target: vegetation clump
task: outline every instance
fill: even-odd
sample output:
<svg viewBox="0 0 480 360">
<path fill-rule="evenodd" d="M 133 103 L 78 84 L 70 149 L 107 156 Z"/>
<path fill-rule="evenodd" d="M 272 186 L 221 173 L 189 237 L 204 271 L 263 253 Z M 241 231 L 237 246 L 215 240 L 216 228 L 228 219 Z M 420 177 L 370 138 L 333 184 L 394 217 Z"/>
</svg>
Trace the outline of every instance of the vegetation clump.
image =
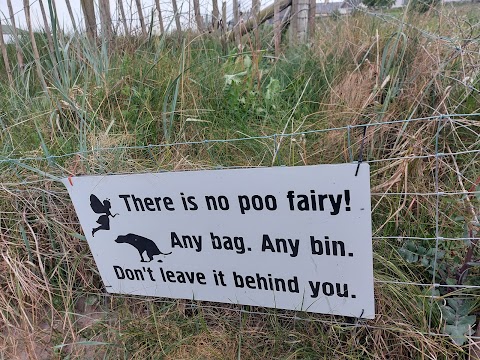
<svg viewBox="0 0 480 360">
<path fill-rule="evenodd" d="M 45 34 L 34 34 L 39 55 L 37 60 L 30 40 L 22 36 L 24 67 L 17 66 L 15 45 L 7 45 L 13 84 L 0 63 L 0 259 L 0 352 L 8 358 L 210 358 L 325 358 L 466 359 L 475 349 L 478 334 L 480 257 L 478 244 L 479 214 L 480 52 L 478 15 L 469 4 L 442 8 L 441 16 L 432 12 L 421 15 L 395 10 L 375 14 L 358 11 L 349 16 L 318 19 L 316 37 L 308 47 L 283 44 L 282 56 L 274 57 L 269 24 L 261 28 L 258 47 L 252 34 L 242 37 L 242 46 L 223 45 L 215 34 L 200 34 L 189 31 L 134 37 L 117 36 L 111 41 L 93 42 L 82 34 L 55 33 L 52 52 Z M 65 188 L 58 179 L 72 175 L 170 171 L 227 167 L 290 166 L 357 161 L 361 150 L 371 169 L 374 264 L 377 318 L 367 321 L 323 315 L 202 302 L 115 295 L 106 293 Z"/>
</svg>

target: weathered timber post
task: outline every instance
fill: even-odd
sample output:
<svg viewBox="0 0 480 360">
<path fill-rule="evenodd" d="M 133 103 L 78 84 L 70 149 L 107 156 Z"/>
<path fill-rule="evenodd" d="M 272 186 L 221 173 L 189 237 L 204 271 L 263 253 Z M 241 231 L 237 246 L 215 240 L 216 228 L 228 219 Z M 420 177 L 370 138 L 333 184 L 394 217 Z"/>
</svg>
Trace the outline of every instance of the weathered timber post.
<svg viewBox="0 0 480 360">
<path fill-rule="evenodd" d="M 125 36 L 129 36 L 130 34 L 130 33 L 127 22 L 124 8 L 123 4 L 123 0 L 117 0 L 117 5 L 120 12 L 119 16 L 120 16 L 123 26 L 124 26 Z"/>
<path fill-rule="evenodd" d="M 259 18 L 258 23 L 259 25 L 263 23 L 274 16 L 274 3 L 265 8 L 260 11 L 258 17 Z M 250 19 L 244 23 L 241 29 L 241 33 L 242 35 L 252 30 L 254 27 L 253 19 Z M 291 6 L 292 0 L 279 0 L 279 8 L 280 6 L 279 13 Z M 228 35 L 228 40 L 234 40 L 234 31 L 230 31 Z M 284 16 L 284 17 L 288 18 L 290 13 L 288 9 Z"/>
<path fill-rule="evenodd" d="M 93 0 L 81 0 L 81 4 L 82 10 L 84 14 L 84 18 L 87 34 L 90 40 L 94 41 L 95 40 L 97 36 L 96 23 L 96 18 L 94 5 Z"/>
<path fill-rule="evenodd" d="M 274 0 L 274 39 L 275 55 L 277 58 L 280 54 L 281 32 L 280 11 L 280 0 Z"/>
<path fill-rule="evenodd" d="M 291 9 L 290 25 L 289 30 L 289 40 L 292 45 L 296 44 L 297 40 L 298 26 L 297 28 L 298 20 L 298 1 L 300 0 L 292 0 Z"/>
<path fill-rule="evenodd" d="M 241 31 L 240 26 L 239 15 L 238 0 L 233 0 L 233 13 L 234 17 L 233 22 L 234 22 L 233 27 L 235 35 L 235 40 L 237 44 L 237 48 L 238 46 L 240 49 L 241 41 Z"/>
<path fill-rule="evenodd" d="M 4 62 L 5 68 L 10 86 L 13 86 L 13 79 L 11 70 L 9 62 L 7 50 L 6 45 L 4 41 L 3 34 L 3 30 L 1 22 L 1 17 L 0 19 L 0 46 Z"/>
<path fill-rule="evenodd" d="M 226 3 L 224 0 L 222 3 L 222 24 L 221 28 L 222 34 L 221 36 L 222 40 L 222 44 L 223 54 L 226 55 L 227 53 L 227 22 L 226 7 Z"/>
<path fill-rule="evenodd" d="M 112 23 L 111 18 L 110 5 L 109 0 L 100 0 L 99 3 L 99 8 L 101 24 L 101 32 L 102 38 L 108 40 L 106 41 L 110 41 L 112 38 Z"/>
<path fill-rule="evenodd" d="M 29 0 L 23 0 L 24 9 L 25 17 L 27 25 L 29 32 L 33 55 L 39 80 L 41 84 L 44 91 L 49 94 L 48 88 L 45 80 L 42 68 L 40 61 L 40 58 L 38 50 L 35 39 L 32 25 Z"/>
<path fill-rule="evenodd" d="M 178 32 L 181 32 L 182 28 L 181 30 L 180 15 L 181 14 L 179 14 L 176 0 L 172 0 L 172 5 L 174 13 L 175 20 L 176 26 Z"/>
<path fill-rule="evenodd" d="M 193 0 L 194 12 L 195 16 L 195 20 L 197 24 L 197 28 L 199 32 L 203 32 L 203 20 L 200 11 L 200 7 L 199 0 Z"/>
<path fill-rule="evenodd" d="M 215 32 L 218 30 L 219 26 L 219 12 L 217 0 L 213 0 L 212 6 L 213 4 L 212 17 L 212 23 L 213 31 Z"/>
<path fill-rule="evenodd" d="M 15 44 L 18 64 L 19 69 L 23 69 L 24 66 L 22 49 L 21 49 L 16 26 L 15 22 L 15 18 L 11 2 L 11 0 L 7 0 L 7 5 L 9 12 L 10 20 L 10 24 L 12 25 Z"/>
<path fill-rule="evenodd" d="M 258 23 L 259 18 L 260 4 L 260 0 L 252 0 L 252 19 L 254 23 L 255 42 L 255 46 L 256 50 L 260 50 L 260 42 L 259 31 L 258 26 L 259 28 L 259 21 Z"/>
<path fill-rule="evenodd" d="M 309 6 L 310 0 L 298 0 L 298 5 L 297 10 L 298 8 L 297 19 L 297 29 L 296 40 L 301 44 L 305 44 L 307 40 L 307 30 L 308 20 Z"/>
<path fill-rule="evenodd" d="M 156 7 L 158 12 L 159 22 L 160 31 L 163 35 L 164 31 L 164 27 L 162 13 L 159 0 L 155 0 Z"/>
<path fill-rule="evenodd" d="M 308 37 L 310 42 L 314 41 L 315 31 L 315 26 L 316 6 L 316 0 L 310 0 L 308 15 Z"/>
<path fill-rule="evenodd" d="M 145 22 L 143 14 L 142 5 L 141 0 L 135 0 L 136 5 L 140 23 L 141 24 L 142 34 L 142 35 L 146 37 L 147 35 L 147 31 Z"/>
</svg>

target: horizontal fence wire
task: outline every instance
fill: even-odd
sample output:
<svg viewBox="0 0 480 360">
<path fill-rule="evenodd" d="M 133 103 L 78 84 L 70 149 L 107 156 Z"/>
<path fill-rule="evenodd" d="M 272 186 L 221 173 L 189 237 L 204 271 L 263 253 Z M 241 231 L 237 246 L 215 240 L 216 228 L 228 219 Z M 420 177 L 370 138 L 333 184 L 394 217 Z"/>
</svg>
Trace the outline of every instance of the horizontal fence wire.
<svg viewBox="0 0 480 360">
<path fill-rule="evenodd" d="M 231 143 L 260 140 L 273 140 L 280 143 L 285 138 L 291 138 L 299 136 L 306 135 L 325 133 L 333 131 L 351 130 L 364 127 L 368 128 L 389 125 L 414 123 L 442 119 L 453 119 L 463 117 L 480 117 L 480 113 L 472 113 L 470 114 L 453 114 L 432 116 L 428 117 L 386 121 L 384 122 L 373 122 L 362 124 L 357 124 L 330 128 L 310 130 L 288 133 L 275 133 L 268 135 L 264 135 L 234 138 L 224 139 L 209 139 L 158 144 L 137 145 L 127 146 L 123 145 L 111 147 L 99 147 L 56 155 L 9 158 L 0 158 L 0 164 L 5 163 L 33 161 L 50 161 L 52 160 L 90 154 L 94 153 L 131 150 L 142 150 L 183 146 L 217 144 Z M 406 160 L 432 158 L 465 154 L 472 154 L 480 152 L 480 147 L 475 149 L 446 153 L 392 157 L 384 159 L 362 159 L 366 163 L 371 163 L 400 160 Z M 431 193 L 434 195 L 438 193 Z"/>
<path fill-rule="evenodd" d="M 97 154 L 108 152 L 160 149 L 169 147 L 235 143 L 248 141 L 273 140 L 277 153 L 281 148 L 283 139 L 316 134 L 341 131 L 350 134 L 353 129 L 364 128 L 377 128 L 388 125 L 404 125 L 418 123 L 432 123 L 439 127 L 450 122 L 460 125 L 467 122 L 473 127 L 477 126 L 477 120 L 472 120 L 480 117 L 480 113 L 472 113 L 470 114 L 441 114 L 435 116 L 359 124 L 289 133 L 276 133 L 268 135 L 222 139 L 210 139 L 191 141 L 129 146 L 101 147 L 58 155 L 10 158 L 0 158 L 0 164 L 9 165 L 20 164 L 33 161 L 50 162 L 55 159 L 81 157 L 90 154 Z M 478 241 L 479 237 L 463 236 L 442 236 L 439 224 L 440 213 L 440 198 L 449 196 L 454 197 L 462 197 L 479 194 L 479 190 L 469 191 L 441 191 L 438 182 L 438 164 L 435 173 L 435 191 L 422 192 L 372 191 L 372 199 L 386 196 L 403 197 L 408 196 L 417 197 L 436 197 L 436 236 L 412 236 L 404 235 L 388 236 L 374 235 L 371 240 L 404 243 L 409 241 L 434 242 L 436 257 L 439 253 L 439 243 L 446 241 Z M 455 292 L 462 291 L 474 291 L 480 289 L 480 286 L 463 284 L 443 284 L 436 282 L 436 268 L 431 283 L 423 282 L 375 279 L 375 284 L 383 284 L 395 286 L 414 286 L 432 289 L 446 288 Z M 431 158 L 438 162 L 440 158 L 470 154 L 476 157 L 480 150 L 480 145 L 473 149 L 447 153 L 435 152 L 422 155 L 413 155 L 375 159 L 363 159 L 365 163 L 393 162 L 401 160 L 426 159 Z M 54 181 L 46 178 L 14 183 L 6 183 L 0 184 L 3 188 L 8 187 L 35 184 L 39 186 L 46 181 Z M 331 322 L 332 320 L 306 318 L 289 315 L 281 315 L 291 319 L 311 321 Z M 210 168 L 217 169 L 250 168 L 246 166 L 214 166 Z M 236 311 L 266 315 L 272 313 L 255 311 L 234 309 Z M 445 300 L 441 295 L 426 295 L 433 300 Z M 442 336 L 446 335 L 429 331 L 423 335 Z M 66 191 L 56 193 L 51 190 L 43 190 L 51 194 L 64 195 Z M 30 191 L 30 189 L 17 188 L 8 191 Z M 232 310 L 231 307 L 214 306 L 214 308 L 221 308 Z M 352 146 L 350 136 L 349 138 L 348 149 Z M 437 132 L 435 142 L 438 142 L 439 130 Z M 369 326 L 368 324 L 361 322 L 362 326 Z M 357 326 L 349 323 L 345 326 Z M 125 295 L 114 295 L 116 296 L 129 297 Z M 66 177 L 71 174 L 61 174 Z M 37 186 L 35 190 L 42 190 Z M 78 225 L 78 223 L 64 225 Z M 435 264 L 439 261 L 435 258 Z M 192 307 L 198 306 L 192 303 Z M 468 337 L 472 340 L 476 337 Z M 204 307 L 209 305 L 200 305 Z"/>
<path fill-rule="evenodd" d="M 459 51 L 463 51 L 462 46 L 467 44 L 461 44 L 464 43 L 475 42 L 479 42 L 480 38 L 476 37 L 472 38 L 453 38 L 441 35 L 438 35 L 418 27 L 410 23 L 407 23 L 396 17 L 390 14 L 379 12 L 374 12 L 367 9 L 359 6 L 355 6 L 354 9 L 370 16 L 372 16 L 396 26 L 401 25 L 413 29 L 417 31 L 424 36 L 432 40 L 437 40 L 444 41 L 444 45 L 445 44 Z"/>
<path fill-rule="evenodd" d="M 438 150 L 438 141 L 443 125 L 450 122 L 460 126 L 467 121 L 474 121 L 473 126 L 480 126 L 480 113 L 467 113 L 465 114 L 439 114 L 434 116 L 379 122 L 372 121 L 368 123 L 286 133 L 274 133 L 266 135 L 248 136 L 224 139 L 212 139 L 140 145 L 125 145 L 106 147 L 97 147 L 61 154 L 37 156 L 0 157 L 0 165 L 13 166 L 34 162 L 48 162 L 55 176 L 66 177 L 73 174 L 56 166 L 55 160 L 79 158 L 83 159 L 88 155 L 100 155 L 104 153 L 128 152 L 137 150 L 150 152 L 155 149 L 163 149 L 184 146 L 230 144 L 254 141 L 269 141 L 264 146 L 271 147 L 274 154 L 278 153 L 285 141 L 301 136 L 317 135 L 332 132 L 345 132 L 348 137 L 348 149 L 350 162 L 354 162 L 358 157 L 353 151 L 352 132 L 357 129 L 376 129 L 383 126 L 392 125 L 404 126 L 419 123 L 431 123 L 438 127 L 435 139 L 437 147 L 435 152 L 378 158 L 367 157 L 361 161 L 373 165 L 391 162 L 432 159 L 435 163 L 435 191 L 418 192 L 414 191 L 371 191 L 372 199 L 386 197 L 433 197 L 435 202 L 435 236 L 409 236 L 405 235 L 385 236 L 375 233 L 371 240 L 403 243 L 411 241 L 435 243 L 435 259 L 431 282 L 426 282 L 374 279 L 375 284 L 401 287 L 408 286 L 431 289 L 450 289 L 453 296 L 462 291 L 478 291 L 480 286 L 459 284 L 442 284 L 437 281 L 440 244 L 445 241 L 478 241 L 479 237 L 463 236 L 443 236 L 440 221 L 443 215 L 440 208 L 440 201 L 446 197 L 478 196 L 479 191 L 446 191 L 440 188 L 439 179 L 439 163 L 443 158 L 471 155 L 475 157 L 480 153 L 480 139 L 468 149 L 445 152 Z M 402 328 L 389 325 L 373 325 L 364 320 L 356 319 L 351 323 L 339 320 L 334 316 L 326 319 L 316 315 L 274 309 L 265 311 L 251 309 L 249 306 L 199 303 L 186 299 L 186 307 L 190 309 L 201 309 L 222 310 L 252 315 L 274 316 L 288 320 L 314 322 L 337 325 L 349 328 L 390 329 L 397 332 Z M 480 41 L 480 38 L 453 38 L 435 34 L 388 14 L 371 11 L 359 6 L 354 6 L 355 10 L 395 26 L 407 27 L 416 31 L 427 39 L 439 41 L 441 45 L 451 48 L 458 54 L 479 54 L 468 49 L 468 44 Z M 15 192 L 44 191 L 54 195 L 55 191 L 43 189 L 42 185 L 56 180 L 47 177 L 33 180 L 26 179 L 18 182 L 0 183 L 0 188 Z M 179 6 L 182 25 L 186 28 L 196 27 L 193 9 L 189 12 L 184 6 Z M 159 23 L 154 4 L 143 8 L 147 26 L 157 27 Z M 113 295 L 101 294 L 106 298 L 113 296 L 128 299 L 141 299 L 167 304 L 175 304 L 176 300 L 164 300 L 139 296 L 117 294 Z M 420 334 L 427 336 L 444 337 L 449 336 L 431 330 L 432 305 L 430 311 L 428 322 L 428 331 L 415 330 Z M 133 6 L 127 20 L 136 31 L 140 30 L 138 14 Z M 164 25 L 175 29 L 174 13 L 168 9 L 162 9 L 162 13 L 167 14 L 164 18 Z M 422 295 L 431 301 L 444 301 L 450 294 L 444 297 L 433 293 Z M 206 168 L 219 169 L 246 168 L 250 166 L 236 166 L 214 165 Z M 239 2 L 240 8 L 244 13 L 251 9 L 251 3 L 244 0 Z M 204 14 L 210 12 L 208 3 L 201 2 Z M 98 292 L 83 291 L 77 295 L 89 294 L 99 296 Z M 125 174 L 126 171 L 118 172 L 99 173 L 103 175 Z M 233 12 L 230 8 L 226 15 L 229 22 L 233 17 Z M 123 27 L 119 18 L 112 21 L 118 27 Z M 466 336 L 469 340 L 480 340 L 480 337 Z M 470 89 L 479 92 L 476 88 L 468 84 L 463 84 Z M 456 170 L 452 170 L 458 176 L 464 176 Z M 67 194 L 65 190 L 57 194 L 61 196 Z M 33 188 L 24 188 L 28 185 L 38 185 Z M 79 226 L 78 222 L 69 224 Z M 221 12 L 221 1 L 218 6 Z"/>
</svg>

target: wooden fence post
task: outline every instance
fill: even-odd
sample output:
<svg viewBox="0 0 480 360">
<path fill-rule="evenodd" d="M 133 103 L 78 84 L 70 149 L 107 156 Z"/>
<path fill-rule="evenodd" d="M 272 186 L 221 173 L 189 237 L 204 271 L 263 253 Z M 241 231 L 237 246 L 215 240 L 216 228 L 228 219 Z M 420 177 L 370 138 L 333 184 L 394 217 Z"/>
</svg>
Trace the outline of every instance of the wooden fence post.
<svg viewBox="0 0 480 360">
<path fill-rule="evenodd" d="M 233 22 L 234 22 L 233 27 L 235 35 L 235 40 L 237 44 L 237 45 L 240 49 L 241 39 L 241 31 L 240 26 L 239 15 L 238 0 L 233 0 L 233 13 L 234 17 Z"/>
<path fill-rule="evenodd" d="M 221 27 L 222 35 L 222 46 L 224 55 L 228 54 L 227 53 L 227 22 L 226 7 L 226 3 L 224 0 L 222 3 L 222 29 Z"/>
<path fill-rule="evenodd" d="M 280 0 L 274 0 L 274 37 L 275 57 L 279 57 L 280 53 L 281 33 L 280 11 Z"/>
<path fill-rule="evenodd" d="M 218 30 L 219 26 L 219 12 L 217 0 L 213 0 L 212 6 L 213 4 L 212 17 L 212 22 L 213 30 L 214 32 Z"/>
<path fill-rule="evenodd" d="M 180 18 L 180 14 L 179 14 L 176 0 L 172 0 L 172 6 L 173 8 L 176 25 L 177 31 L 181 32 L 182 31 L 181 27 Z"/>
<path fill-rule="evenodd" d="M 13 34 L 15 43 L 18 66 L 20 70 L 22 70 L 24 66 L 23 55 L 18 36 L 18 34 L 15 22 L 15 18 L 11 2 L 11 0 L 7 0 L 7 5 L 9 12 L 10 19 L 10 23 L 13 29 Z"/>
<path fill-rule="evenodd" d="M 297 41 L 297 37 L 298 29 L 297 25 L 298 15 L 298 1 L 300 0 L 292 0 L 291 11 L 290 23 L 289 34 L 289 39 L 290 43 L 295 44 Z"/>
<path fill-rule="evenodd" d="M 125 36 L 129 36 L 130 34 L 130 33 L 127 22 L 123 4 L 123 0 L 117 0 L 117 6 L 120 11 L 120 13 L 119 15 L 123 25 L 124 26 Z"/>
<path fill-rule="evenodd" d="M 101 26 L 101 34 L 103 39 L 110 40 L 112 37 L 112 29 L 111 27 L 112 25 L 109 0 L 99 0 L 99 7 Z"/>
<path fill-rule="evenodd" d="M 25 16 L 26 21 L 29 32 L 32 49 L 37 72 L 41 84 L 44 91 L 49 95 L 47 84 L 46 84 L 42 68 L 40 61 L 40 57 L 39 54 L 34 35 L 31 18 L 30 11 L 30 7 L 29 0 L 23 0 Z"/>
<path fill-rule="evenodd" d="M 163 35 L 164 31 L 164 27 L 162 14 L 159 0 L 155 0 L 156 6 L 158 12 L 159 20 L 159 24 L 160 30 Z"/>
<path fill-rule="evenodd" d="M 260 0 L 252 0 L 252 16 L 254 23 L 255 43 L 255 47 L 257 51 L 260 50 L 260 45 L 259 28 L 258 30 L 259 24 L 259 18 L 260 4 Z"/>
<path fill-rule="evenodd" d="M 309 40 L 310 42 L 314 41 L 315 32 L 315 28 L 316 6 L 316 0 L 310 0 L 308 16 L 308 34 Z"/>
<path fill-rule="evenodd" d="M 297 7 L 298 11 L 297 16 L 297 29 L 296 40 L 301 44 L 305 44 L 307 39 L 307 28 L 308 20 L 309 6 L 310 0 L 298 0 Z"/>
<path fill-rule="evenodd" d="M 194 12 L 195 16 L 195 20 L 197 24 L 197 28 L 199 32 L 203 32 L 203 20 L 200 11 L 200 7 L 199 0 L 193 0 Z"/>
<path fill-rule="evenodd" d="M 258 16 L 259 20 L 259 25 L 263 24 L 266 21 L 274 16 L 274 2 L 268 6 L 260 11 Z M 288 9 L 283 16 L 286 19 L 282 20 L 283 24 L 290 15 L 290 10 L 291 0 L 279 0 L 279 12 L 284 11 L 282 10 Z M 242 24 L 241 31 L 242 35 L 254 29 L 254 23 L 252 18 Z M 228 35 L 229 40 L 234 40 L 234 33 L 232 30 Z M 273 42 L 273 37 L 272 40 Z"/>
<path fill-rule="evenodd" d="M 87 34 L 90 40 L 94 41 L 95 40 L 97 36 L 96 23 L 96 18 L 94 5 L 93 0 L 81 0 L 81 5 L 84 16 L 84 18 Z"/>
<path fill-rule="evenodd" d="M 2 25 L 1 21 L 1 17 L 0 20 L 0 45 L 3 58 L 4 62 L 5 68 L 10 86 L 13 86 L 13 79 L 9 62 L 8 55 L 5 42 L 4 42 Z"/>
<path fill-rule="evenodd" d="M 145 22 L 143 14 L 142 5 L 141 0 L 135 0 L 136 5 L 139 19 L 141 25 L 142 33 L 143 36 L 147 36 L 147 31 Z"/>
</svg>

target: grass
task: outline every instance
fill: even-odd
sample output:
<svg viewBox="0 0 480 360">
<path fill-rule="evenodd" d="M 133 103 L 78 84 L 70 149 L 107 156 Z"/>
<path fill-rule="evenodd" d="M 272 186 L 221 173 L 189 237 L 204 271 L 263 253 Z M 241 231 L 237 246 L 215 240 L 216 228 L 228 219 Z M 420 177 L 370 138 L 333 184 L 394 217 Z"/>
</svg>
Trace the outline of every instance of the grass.
<svg viewBox="0 0 480 360">
<path fill-rule="evenodd" d="M 438 190 L 448 193 L 438 201 L 439 231 L 446 238 L 461 238 L 472 217 L 462 191 L 478 184 L 480 165 L 478 160 L 480 96 L 479 91 L 479 30 L 472 5 L 445 7 L 425 15 L 407 14 L 405 26 L 395 20 L 404 16 L 396 12 L 374 17 L 359 12 L 351 16 L 319 19 L 316 37 L 311 47 L 285 47 L 280 59 L 272 56 L 270 27 L 261 28 L 262 50 L 256 53 L 247 37 L 241 54 L 232 45 L 224 55 L 220 42 L 211 35 L 188 33 L 143 39 L 117 38 L 113 44 L 93 46 L 81 36 L 70 39 L 59 31 L 54 54 L 48 52 L 46 38 L 37 33 L 37 43 L 49 92 L 42 91 L 28 41 L 22 44 L 27 68 L 14 72 L 15 86 L 10 86 L 0 64 L 0 161 L 0 249 L 0 352 L 7 358 L 190 358 L 201 359 L 248 358 L 330 358 L 467 359 L 473 340 L 459 347 L 444 333 L 445 323 L 440 306 L 448 298 L 461 296 L 473 300 L 470 314 L 479 315 L 478 295 L 467 289 L 444 292 L 432 303 L 430 287 L 408 283 L 432 283 L 431 266 L 404 254 L 437 247 L 434 240 L 413 240 L 407 249 L 405 237 L 436 238 L 436 197 L 418 193 L 436 193 L 434 173 L 438 172 Z M 372 161 L 372 194 L 377 318 L 371 321 L 249 307 L 106 294 L 66 191 L 56 179 L 69 175 L 122 173 L 238 166 L 305 165 L 356 160 L 362 140 L 362 124 L 380 123 L 367 129 L 364 157 Z M 436 280 L 446 285 L 470 245 L 463 241 L 445 239 L 437 246 L 446 256 L 437 263 L 446 276 Z M 441 114 L 467 114 L 446 119 L 440 131 L 438 119 L 391 124 L 393 120 L 437 116 Z M 470 269 L 471 286 L 478 277 L 478 267 Z M 8 47 L 11 64 L 15 64 L 15 48 Z M 162 147 L 144 145 L 193 142 Z M 434 160 L 435 148 L 446 156 Z M 235 142 L 203 141 L 246 138 Z M 413 155 L 425 158 L 404 158 Z"/>
</svg>

